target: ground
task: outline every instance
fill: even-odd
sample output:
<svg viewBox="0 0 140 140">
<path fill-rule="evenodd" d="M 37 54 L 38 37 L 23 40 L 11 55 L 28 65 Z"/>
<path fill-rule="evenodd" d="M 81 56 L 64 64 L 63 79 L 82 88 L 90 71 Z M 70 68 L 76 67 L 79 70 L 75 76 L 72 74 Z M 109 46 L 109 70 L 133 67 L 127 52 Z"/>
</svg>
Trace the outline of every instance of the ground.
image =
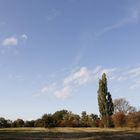
<svg viewBox="0 0 140 140">
<path fill-rule="evenodd" d="M 0 140 L 56 140 L 54 139 L 61 140 L 72 140 L 76 139 L 83 140 L 140 140 L 140 129 L 134 129 L 126 128 L 120 129 L 122 128 L 114 129 L 96 128 L 52 128 L 48 129 L 42 128 L 3 128 L 5 129 L 0 129 Z"/>
</svg>

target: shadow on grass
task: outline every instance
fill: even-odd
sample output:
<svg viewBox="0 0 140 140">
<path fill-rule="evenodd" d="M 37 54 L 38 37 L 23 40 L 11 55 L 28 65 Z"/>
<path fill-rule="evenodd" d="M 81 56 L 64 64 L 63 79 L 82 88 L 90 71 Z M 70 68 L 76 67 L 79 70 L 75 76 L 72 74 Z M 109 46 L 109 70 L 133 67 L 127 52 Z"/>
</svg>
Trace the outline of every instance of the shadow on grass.
<svg viewBox="0 0 140 140">
<path fill-rule="evenodd" d="M 5 131 L 1 132 L 0 133 L 0 140 L 47 140 L 62 139 L 60 140 L 68 139 L 66 140 L 70 139 L 73 140 L 73 139 L 90 140 L 140 140 L 140 133 L 130 132 L 121 132 L 123 131 L 117 132 L 119 131 L 115 132 L 11 132 Z"/>
</svg>

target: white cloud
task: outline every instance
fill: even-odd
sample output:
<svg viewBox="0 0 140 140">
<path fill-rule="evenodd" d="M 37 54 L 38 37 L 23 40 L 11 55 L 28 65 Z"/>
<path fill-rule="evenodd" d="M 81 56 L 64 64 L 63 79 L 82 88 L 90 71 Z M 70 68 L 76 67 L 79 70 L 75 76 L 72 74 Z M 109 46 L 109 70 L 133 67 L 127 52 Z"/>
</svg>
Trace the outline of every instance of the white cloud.
<svg viewBox="0 0 140 140">
<path fill-rule="evenodd" d="M 51 84 L 43 87 L 41 90 L 41 92 L 47 94 L 51 93 L 55 90 L 56 86 L 56 83 L 55 82 Z"/>
<path fill-rule="evenodd" d="M 18 39 L 14 37 L 10 37 L 8 38 L 7 38 L 2 41 L 2 45 L 5 46 L 14 46 L 18 45 Z"/>
<path fill-rule="evenodd" d="M 36 97 L 38 97 L 44 95 L 48 95 L 54 93 L 54 92 L 56 89 L 56 83 L 51 83 L 53 84 L 47 85 L 43 87 L 37 92 L 33 95 Z"/>
<path fill-rule="evenodd" d="M 75 71 L 72 70 L 72 72 L 62 80 L 62 83 L 56 84 L 55 85 L 53 84 L 43 87 L 40 91 L 40 92 L 37 93 L 36 96 L 40 96 L 46 94 L 44 95 L 48 94 L 51 94 L 58 98 L 65 99 L 71 96 L 75 91 L 76 90 L 83 86 L 85 86 L 91 82 L 96 81 L 100 78 L 101 73 L 105 72 L 109 75 L 111 75 L 116 69 L 112 68 L 114 69 L 104 69 L 100 66 L 98 66 L 94 69 L 89 69 L 86 67 L 82 67 Z M 58 88 L 59 87 L 61 88 Z"/>
<path fill-rule="evenodd" d="M 4 39 L 1 41 L 0 45 L 4 46 L 5 47 L 1 49 L 4 49 L 0 51 L 1 54 L 6 54 L 7 50 L 7 48 L 12 48 L 12 46 L 22 45 L 22 43 L 27 41 L 28 37 L 26 34 L 23 34 L 17 37 L 12 36 Z M 15 50 L 15 47 L 13 47 L 14 49 L 14 51 L 13 51 L 15 55 L 19 54 L 19 52 L 17 49 L 16 51 L 17 47 Z"/>
<path fill-rule="evenodd" d="M 64 85 L 71 84 L 73 83 L 78 85 L 80 85 L 78 86 L 83 85 L 90 81 L 92 76 L 92 71 L 86 68 L 87 67 L 81 67 L 83 68 L 79 68 L 81 69 L 71 74 L 67 77 L 64 79 Z"/>
<path fill-rule="evenodd" d="M 51 93 L 54 89 L 54 85 L 48 85 L 50 86 L 46 86 L 41 89 L 41 93 L 45 93 L 46 94 Z"/>
<path fill-rule="evenodd" d="M 68 98 L 71 94 L 72 90 L 72 87 L 69 85 L 65 85 L 62 89 L 58 90 L 55 91 L 54 95 L 58 98 L 64 99 Z"/>
<path fill-rule="evenodd" d="M 52 95 L 57 98 L 61 99 L 65 99 L 69 97 L 81 88 L 81 87 L 86 86 L 90 83 L 93 82 L 98 82 L 98 81 L 101 77 L 102 74 L 105 73 L 107 74 L 107 77 L 109 81 L 115 82 L 115 84 L 123 84 L 128 83 L 126 84 L 130 85 L 130 89 L 133 90 L 137 88 L 140 88 L 140 66 L 135 67 L 123 68 L 103 68 L 102 66 L 98 66 L 93 69 L 90 69 L 86 67 L 82 67 L 77 70 L 71 71 L 67 76 L 63 78 L 61 83 L 54 83 L 43 87 L 35 96 L 48 95 Z"/>
<path fill-rule="evenodd" d="M 85 67 L 81 67 L 80 69 L 76 71 L 71 73 L 71 74 L 64 78 L 63 82 L 62 87 L 61 89 L 55 91 L 54 95 L 58 98 L 66 99 L 68 97 L 75 91 L 73 90 L 83 85 L 85 85 L 92 80 L 92 71 L 91 71 Z"/>
<path fill-rule="evenodd" d="M 22 34 L 21 37 L 23 40 L 27 40 L 28 38 L 26 34 Z"/>
<path fill-rule="evenodd" d="M 93 76 L 93 72 L 87 68 L 86 67 L 82 67 L 78 70 L 73 72 L 69 75 L 64 78 L 61 84 L 51 84 L 44 87 L 38 92 L 35 94 L 33 95 L 35 96 L 39 96 L 49 94 L 51 94 L 58 98 L 65 99 L 71 95 L 74 91 L 76 89 L 80 87 L 81 86 L 85 85 L 89 82 L 92 81 Z M 59 87 L 61 88 L 56 88 Z"/>
</svg>

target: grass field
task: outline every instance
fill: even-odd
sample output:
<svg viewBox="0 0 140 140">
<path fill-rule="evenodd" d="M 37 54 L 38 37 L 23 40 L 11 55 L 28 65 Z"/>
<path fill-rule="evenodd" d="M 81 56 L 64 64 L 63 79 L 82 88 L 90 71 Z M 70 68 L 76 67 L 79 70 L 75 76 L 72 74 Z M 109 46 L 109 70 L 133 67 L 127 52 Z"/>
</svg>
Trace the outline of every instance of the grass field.
<svg viewBox="0 0 140 140">
<path fill-rule="evenodd" d="M 0 140 L 52 140 L 56 139 L 61 140 L 72 140 L 76 139 L 83 140 L 140 140 L 140 129 L 131 129 L 127 128 L 123 129 L 110 129 L 92 128 L 54 128 L 50 129 L 40 128 L 7 128 L 5 129 L 0 129 Z"/>
</svg>

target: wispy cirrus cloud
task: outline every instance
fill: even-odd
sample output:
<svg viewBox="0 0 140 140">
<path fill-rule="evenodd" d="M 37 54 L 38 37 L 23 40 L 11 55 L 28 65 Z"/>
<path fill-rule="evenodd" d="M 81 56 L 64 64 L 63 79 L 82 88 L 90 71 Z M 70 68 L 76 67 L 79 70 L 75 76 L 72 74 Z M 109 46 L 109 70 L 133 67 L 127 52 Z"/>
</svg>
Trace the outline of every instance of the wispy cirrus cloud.
<svg viewBox="0 0 140 140">
<path fill-rule="evenodd" d="M 88 85 L 89 83 L 97 81 L 103 72 L 107 72 L 108 74 L 108 75 L 114 72 L 115 71 L 114 67 L 113 69 L 105 69 L 100 66 L 98 66 L 94 69 L 89 69 L 86 67 L 82 67 L 77 70 L 71 71 L 68 75 L 63 78 L 65 79 L 63 79 L 61 84 L 59 83 L 60 84 L 55 84 L 55 87 L 53 84 L 48 86 L 43 87 L 38 93 L 38 94 L 35 95 L 39 96 L 44 95 L 44 92 L 46 96 L 46 94 L 50 94 L 50 93 L 54 96 L 61 99 L 65 99 L 71 96 L 75 91 L 76 90 L 77 90 L 81 87 Z M 59 87 L 61 88 L 58 88 Z"/>
<path fill-rule="evenodd" d="M 78 70 L 73 72 L 64 78 L 62 85 L 62 88 L 58 89 L 55 93 L 56 97 L 64 99 L 69 97 L 70 96 L 71 96 L 75 89 L 77 89 L 82 86 L 86 85 L 88 83 L 93 80 L 93 75 L 91 74 L 93 74 L 91 70 L 90 70 L 85 67 L 82 67 Z"/>
<path fill-rule="evenodd" d="M 133 82 L 133 83 L 130 87 L 131 91 L 132 90 L 139 88 L 140 88 L 140 66 L 136 66 L 136 67 L 129 69 L 128 73 L 129 77 Z"/>
<path fill-rule="evenodd" d="M 138 80 L 136 80 L 130 87 L 131 91 L 132 90 L 139 88 L 140 88 L 140 79 Z"/>
<path fill-rule="evenodd" d="M 140 66 L 133 68 L 128 71 L 128 75 L 129 73 L 132 77 L 136 77 L 140 76 Z"/>
<path fill-rule="evenodd" d="M 140 65 L 136 66 L 132 67 L 134 66 L 127 68 L 123 68 L 118 71 L 117 70 L 115 76 L 114 74 L 114 79 L 112 79 L 118 82 L 121 82 L 125 84 L 125 82 L 129 84 L 131 86 L 127 87 L 132 90 L 134 90 L 140 88 L 140 66 L 138 66 Z"/>
<path fill-rule="evenodd" d="M 138 4 L 133 7 L 129 8 L 127 12 L 128 12 L 128 16 L 127 14 L 126 17 L 123 18 L 111 25 L 105 27 L 101 30 L 95 33 L 95 36 L 98 37 L 99 37 L 108 32 L 122 27 L 126 25 L 131 23 L 138 22 L 140 18 L 140 4 Z"/>
<path fill-rule="evenodd" d="M 82 59 L 86 50 L 86 47 L 84 46 L 80 48 L 78 52 L 77 52 L 75 57 L 74 58 L 73 63 L 74 65 L 78 65 L 79 63 Z"/>
<path fill-rule="evenodd" d="M 103 68 L 102 66 L 98 66 L 92 69 L 85 67 L 80 67 L 80 68 L 75 70 L 71 70 L 71 72 L 62 79 L 62 82 L 57 83 L 53 83 L 49 85 L 42 87 L 34 96 L 50 95 L 55 97 L 59 99 L 66 99 L 70 97 L 77 91 L 82 87 L 85 86 L 85 87 L 89 85 L 91 83 L 96 83 L 100 79 L 102 74 L 105 73 L 107 74 L 108 80 L 113 82 L 114 83 L 119 85 L 120 83 L 121 85 L 124 84 L 125 86 L 126 82 L 129 86 L 128 89 L 133 90 L 140 88 L 140 66 L 134 66 L 127 68 L 128 67 L 120 68 Z"/>
<path fill-rule="evenodd" d="M 77 53 L 74 59 L 74 65 L 77 65 L 82 59 L 87 49 L 88 43 L 92 41 L 92 45 L 93 43 L 93 42 L 97 40 L 103 35 L 111 31 L 119 29 L 130 24 L 139 22 L 140 16 L 140 3 L 138 4 L 128 8 L 125 11 L 127 14 L 119 20 L 118 21 L 114 21 L 114 24 L 107 25 L 101 29 L 95 32 L 91 31 L 91 29 L 87 31 L 84 31 L 84 32 L 81 38 L 82 38 L 83 44 L 85 44 L 85 45 L 81 47 L 79 51 Z"/>
<path fill-rule="evenodd" d="M 40 89 L 40 90 L 33 94 L 33 96 L 38 97 L 44 95 L 49 95 L 54 93 L 56 89 L 56 83 L 53 83 L 49 85 L 46 85 Z"/>
<path fill-rule="evenodd" d="M 26 78 L 22 75 L 14 74 L 9 74 L 8 77 L 9 80 L 14 80 L 19 82 L 23 82 L 25 79 Z"/>
<path fill-rule="evenodd" d="M 54 8 L 52 8 L 48 14 L 47 16 L 47 20 L 50 21 L 54 20 L 60 13 L 59 12 L 59 11 Z"/>
</svg>

